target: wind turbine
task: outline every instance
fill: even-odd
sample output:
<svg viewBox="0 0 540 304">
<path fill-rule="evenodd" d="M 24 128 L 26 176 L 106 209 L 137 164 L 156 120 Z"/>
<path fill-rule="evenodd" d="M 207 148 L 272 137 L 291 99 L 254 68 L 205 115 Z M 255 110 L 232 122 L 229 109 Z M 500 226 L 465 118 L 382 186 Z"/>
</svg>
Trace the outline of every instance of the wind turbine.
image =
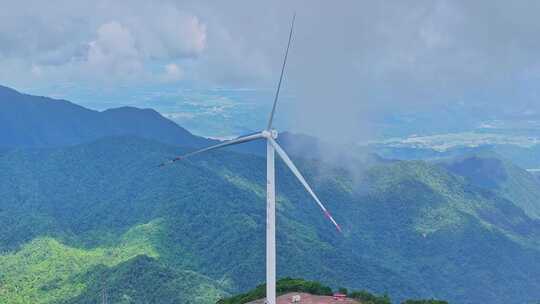
<svg viewBox="0 0 540 304">
<path fill-rule="evenodd" d="M 160 166 L 182 160 L 189 157 L 205 152 L 243 143 L 262 139 L 267 141 L 267 216 L 266 239 L 266 303 L 271 304 L 276 304 L 276 250 L 275 227 L 275 204 L 276 200 L 275 189 L 275 151 L 293 173 L 322 210 L 325 215 L 341 233 L 341 228 L 328 211 L 317 196 L 289 157 L 283 149 L 276 141 L 278 134 L 276 130 L 272 128 L 273 120 L 282 82 L 294 28 L 295 16 L 293 16 L 286 50 L 282 66 L 281 72 L 274 99 L 273 105 L 267 125 L 265 129 L 256 133 L 244 136 L 183 155 L 161 164 Z"/>
</svg>

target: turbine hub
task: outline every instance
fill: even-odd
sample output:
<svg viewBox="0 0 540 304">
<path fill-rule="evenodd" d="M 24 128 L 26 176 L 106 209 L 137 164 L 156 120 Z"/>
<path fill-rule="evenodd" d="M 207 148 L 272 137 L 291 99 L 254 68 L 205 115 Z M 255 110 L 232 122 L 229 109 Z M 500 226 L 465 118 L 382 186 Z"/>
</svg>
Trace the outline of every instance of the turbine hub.
<svg viewBox="0 0 540 304">
<path fill-rule="evenodd" d="M 270 130 L 265 130 L 261 132 L 262 136 L 266 138 L 268 138 L 277 139 L 278 135 L 278 132 L 274 129 Z"/>
</svg>

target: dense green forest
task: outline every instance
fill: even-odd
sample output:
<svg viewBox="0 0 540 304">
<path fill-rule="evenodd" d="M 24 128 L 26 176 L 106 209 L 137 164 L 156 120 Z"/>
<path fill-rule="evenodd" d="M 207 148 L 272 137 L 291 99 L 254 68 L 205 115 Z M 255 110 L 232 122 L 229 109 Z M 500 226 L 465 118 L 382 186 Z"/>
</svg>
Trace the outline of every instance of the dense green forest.
<svg viewBox="0 0 540 304">
<path fill-rule="evenodd" d="M 133 137 L 118 137 L 70 147 L 43 149 L 4 149 L 0 156 L 0 303 L 94 303 L 104 294 L 115 303 L 149 303 L 158 298 L 185 303 L 212 303 L 221 298 L 249 290 L 264 281 L 265 159 L 254 155 L 216 152 L 163 168 L 156 167 L 160 162 L 187 150 Z M 537 180 L 517 167 L 500 166 L 505 174 L 487 175 L 489 183 L 474 182 L 478 177 L 449 164 L 441 165 L 418 161 L 355 163 L 347 170 L 330 163 L 294 158 L 302 171 L 344 229 L 343 235 L 336 232 L 290 173 L 278 161 L 278 275 L 316 280 L 333 287 L 346 286 L 353 290 L 365 289 L 374 294 L 385 294 L 399 302 L 412 298 L 440 298 L 455 303 L 486 303 L 529 302 L 540 298 L 540 225 L 530 201 L 521 200 L 540 191 Z"/>
</svg>

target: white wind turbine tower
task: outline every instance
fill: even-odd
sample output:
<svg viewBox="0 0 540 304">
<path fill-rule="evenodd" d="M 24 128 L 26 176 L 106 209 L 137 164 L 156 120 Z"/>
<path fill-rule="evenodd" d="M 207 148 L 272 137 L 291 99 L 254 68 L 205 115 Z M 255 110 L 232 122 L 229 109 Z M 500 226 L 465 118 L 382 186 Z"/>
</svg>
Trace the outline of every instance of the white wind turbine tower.
<svg viewBox="0 0 540 304">
<path fill-rule="evenodd" d="M 291 42 L 295 19 L 293 15 L 288 41 L 281 72 L 274 100 L 272 109 L 266 129 L 256 133 L 244 136 L 212 146 L 195 151 L 175 158 L 160 165 L 162 166 L 168 163 L 172 163 L 200 153 L 239 144 L 261 139 L 266 140 L 267 144 L 267 217 L 266 240 L 266 303 L 271 304 L 276 304 L 276 252 L 275 229 L 275 204 L 276 200 L 275 191 L 275 151 L 278 154 L 322 210 L 326 216 L 341 233 L 340 227 L 316 195 L 297 168 L 283 149 L 275 140 L 278 135 L 277 131 L 271 128 L 286 64 L 289 49 Z"/>
</svg>

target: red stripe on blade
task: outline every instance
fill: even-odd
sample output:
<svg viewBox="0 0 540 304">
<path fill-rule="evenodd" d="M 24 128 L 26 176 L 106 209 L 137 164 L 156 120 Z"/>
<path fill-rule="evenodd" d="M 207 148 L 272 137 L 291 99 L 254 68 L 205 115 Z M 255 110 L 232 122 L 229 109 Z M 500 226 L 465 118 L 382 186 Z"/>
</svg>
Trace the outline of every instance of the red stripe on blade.
<svg viewBox="0 0 540 304">
<path fill-rule="evenodd" d="M 324 213 L 327 218 L 331 219 L 331 217 L 330 213 L 326 210 L 324 210 Z"/>
</svg>

